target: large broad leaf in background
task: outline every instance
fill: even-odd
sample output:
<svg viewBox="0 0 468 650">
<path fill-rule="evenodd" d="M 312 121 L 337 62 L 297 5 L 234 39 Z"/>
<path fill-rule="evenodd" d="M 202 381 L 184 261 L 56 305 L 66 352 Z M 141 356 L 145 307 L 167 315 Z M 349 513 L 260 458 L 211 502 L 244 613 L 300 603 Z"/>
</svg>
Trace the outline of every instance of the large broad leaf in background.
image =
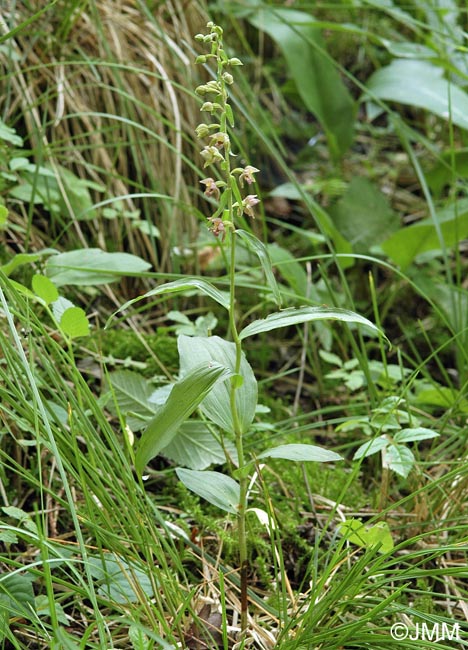
<svg viewBox="0 0 468 650">
<path fill-rule="evenodd" d="M 183 378 L 193 367 L 202 363 L 208 364 L 214 362 L 220 364 L 234 373 L 235 367 L 236 352 L 234 343 L 225 341 L 218 336 L 204 337 L 190 337 L 182 335 L 177 338 L 180 358 L 180 371 Z M 243 354 L 240 367 L 240 374 L 243 379 L 242 385 L 236 389 L 236 402 L 240 426 L 243 434 L 247 432 L 253 420 L 257 401 L 257 383 L 251 367 Z M 216 384 L 201 404 L 201 410 L 209 419 L 228 432 L 235 433 L 230 404 L 230 385 L 227 381 Z"/>
<path fill-rule="evenodd" d="M 437 229 L 432 219 L 428 218 L 410 226 L 404 227 L 394 234 L 382 244 L 382 250 L 397 264 L 405 270 L 417 256 L 428 251 L 441 251 L 441 243 Z M 437 217 L 439 228 L 442 234 L 445 245 L 448 249 L 453 247 L 468 236 L 468 200 L 464 199 L 457 202 L 452 205 L 437 211 Z"/>
<path fill-rule="evenodd" d="M 159 454 L 161 450 L 171 443 L 181 426 L 196 409 L 218 380 L 229 378 L 233 373 L 216 362 L 209 364 L 205 363 L 197 365 L 173 386 L 168 398 L 165 403 L 149 423 L 139 443 L 135 459 L 135 466 L 138 472 L 142 473 L 147 462 Z"/>
<path fill-rule="evenodd" d="M 254 14 L 248 15 L 248 20 L 257 28 L 269 34 L 282 50 L 289 69 L 290 74 L 305 105 L 320 122 L 326 133 L 331 153 L 335 157 L 341 156 L 349 147 L 353 141 L 354 103 L 352 98 L 342 81 L 336 67 L 325 52 L 325 47 L 320 28 L 314 27 L 314 19 L 310 14 L 282 7 L 264 7 Z"/>
<path fill-rule="evenodd" d="M 133 275 L 148 271 L 151 265 L 139 257 L 131 254 L 117 252 L 111 253 L 95 248 L 79 249 L 51 256 L 46 263 L 46 273 L 56 286 L 69 285 L 90 285 L 105 284 L 117 281 L 124 275 Z"/>
<path fill-rule="evenodd" d="M 443 70 L 425 61 L 407 60 L 394 60 L 390 65 L 380 69 L 368 78 L 366 99 L 374 98 L 406 104 L 425 109 L 443 118 L 464 129 L 468 129 L 468 95 L 455 85 L 443 78 Z"/>
<path fill-rule="evenodd" d="M 352 245 L 355 252 L 360 253 L 367 253 L 371 247 L 382 242 L 400 227 L 399 217 L 393 212 L 385 197 L 372 182 L 362 177 L 355 177 L 351 182 L 348 189 L 342 198 L 329 211 L 336 226 L 340 232 Z"/>
</svg>

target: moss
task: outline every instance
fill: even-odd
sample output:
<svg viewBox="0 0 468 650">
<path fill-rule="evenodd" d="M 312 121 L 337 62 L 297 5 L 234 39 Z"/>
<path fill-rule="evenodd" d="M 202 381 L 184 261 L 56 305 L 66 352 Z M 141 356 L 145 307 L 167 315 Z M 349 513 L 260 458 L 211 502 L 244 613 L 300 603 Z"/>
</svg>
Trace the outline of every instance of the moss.
<svg viewBox="0 0 468 650">
<path fill-rule="evenodd" d="M 105 357 L 110 357 L 121 360 L 130 360 L 146 365 L 139 370 L 145 377 L 151 377 L 157 374 L 161 374 L 161 364 L 172 373 L 177 372 L 179 361 L 176 338 L 168 335 L 157 332 L 153 334 L 141 334 L 141 338 L 136 336 L 132 331 L 124 330 L 109 330 L 102 333 L 101 345 L 102 353 Z M 148 350 L 144 343 L 148 346 L 152 354 Z"/>
</svg>

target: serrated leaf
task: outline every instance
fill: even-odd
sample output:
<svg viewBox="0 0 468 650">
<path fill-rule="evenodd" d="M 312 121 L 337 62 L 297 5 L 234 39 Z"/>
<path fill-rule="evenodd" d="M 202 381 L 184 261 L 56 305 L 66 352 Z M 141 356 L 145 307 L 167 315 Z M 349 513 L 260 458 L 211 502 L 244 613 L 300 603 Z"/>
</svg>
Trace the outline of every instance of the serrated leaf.
<svg viewBox="0 0 468 650">
<path fill-rule="evenodd" d="M 73 306 L 64 311 L 60 319 L 59 325 L 62 332 L 71 339 L 73 339 L 84 336 L 88 336 L 90 331 L 89 322 L 83 308 Z"/>
<path fill-rule="evenodd" d="M 264 319 L 254 321 L 247 326 L 240 332 L 239 337 L 241 340 L 254 335 L 265 332 L 306 322 L 325 320 L 332 320 L 363 325 L 382 335 L 384 334 L 370 321 L 354 312 L 347 310 L 335 308 L 315 307 L 303 307 L 297 309 L 293 308 L 270 314 Z"/>
<path fill-rule="evenodd" d="M 35 294 L 44 301 L 47 305 L 55 301 L 59 298 L 59 294 L 56 287 L 49 278 L 40 274 L 35 274 L 32 279 L 32 288 Z"/>
<path fill-rule="evenodd" d="M 247 245 L 249 249 L 255 253 L 259 259 L 265 275 L 268 284 L 271 290 L 276 303 L 280 308 L 282 301 L 281 295 L 273 271 L 271 260 L 266 246 L 254 235 L 246 231 L 240 229 L 235 231 Z"/>
<path fill-rule="evenodd" d="M 234 343 L 225 341 L 218 336 L 204 337 L 189 337 L 182 335 L 178 339 L 178 346 L 180 358 L 180 370 L 182 376 L 189 372 L 196 364 L 215 362 L 227 368 L 234 374 L 236 362 L 236 351 Z M 243 383 L 235 392 L 236 403 L 240 425 L 242 433 L 247 433 L 254 418 L 257 401 L 257 383 L 252 368 L 243 354 L 242 356 L 239 374 L 243 377 Z M 202 402 L 201 411 L 206 417 L 227 432 L 235 433 L 230 403 L 230 386 L 228 382 L 219 382 Z"/>
<path fill-rule="evenodd" d="M 147 462 L 154 457 L 172 441 L 182 423 L 193 413 L 200 403 L 208 394 L 217 381 L 229 378 L 232 374 L 230 370 L 216 363 L 206 364 L 197 366 L 173 386 L 166 402 L 150 422 L 144 432 L 137 449 L 135 464 L 137 471 L 142 473 Z"/>
<path fill-rule="evenodd" d="M 334 452 L 317 446 L 306 444 L 285 444 L 273 448 L 259 454 L 258 458 L 277 458 L 303 462 L 329 462 L 343 460 L 342 456 Z"/>
<path fill-rule="evenodd" d="M 97 248 L 89 248 L 70 251 L 49 257 L 46 263 L 46 273 L 56 286 L 71 285 L 94 285 L 105 284 L 117 281 L 123 276 L 128 275 L 137 276 L 149 270 L 151 265 L 139 257 L 128 253 L 109 253 Z"/>
<path fill-rule="evenodd" d="M 115 316 L 141 300 L 158 295 L 169 294 L 190 291 L 194 291 L 197 293 L 201 293 L 213 299 L 226 309 L 229 309 L 230 305 L 229 293 L 220 291 L 212 284 L 200 278 L 185 278 L 161 285 L 138 297 L 128 301 L 115 312 L 111 315 L 106 324 L 106 328 Z"/>
<path fill-rule="evenodd" d="M 367 457 L 376 453 L 380 451 L 389 445 L 389 438 L 385 435 L 383 435 L 371 441 L 367 441 L 358 448 L 353 457 L 354 460 L 357 460 L 363 457 Z"/>
<path fill-rule="evenodd" d="M 409 448 L 404 445 L 396 444 L 391 444 L 384 450 L 382 463 L 384 467 L 388 468 L 405 478 L 407 477 L 413 466 L 415 461 L 414 455 Z"/>
<path fill-rule="evenodd" d="M 394 437 L 395 442 L 402 443 L 415 442 L 434 438 L 439 436 L 439 434 L 427 428 L 421 427 L 417 427 L 415 428 L 407 428 L 403 429 L 395 434 Z"/>
<path fill-rule="evenodd" d="M 230 513 L 237 514 L 240 496 L 240 488 L 238 483 L 230 477 L 218 472 L 208 471 L 196 471 L 177 467 L 176 472 L 179 479 L 187 488 L 210 503 Z"/>
</svg>

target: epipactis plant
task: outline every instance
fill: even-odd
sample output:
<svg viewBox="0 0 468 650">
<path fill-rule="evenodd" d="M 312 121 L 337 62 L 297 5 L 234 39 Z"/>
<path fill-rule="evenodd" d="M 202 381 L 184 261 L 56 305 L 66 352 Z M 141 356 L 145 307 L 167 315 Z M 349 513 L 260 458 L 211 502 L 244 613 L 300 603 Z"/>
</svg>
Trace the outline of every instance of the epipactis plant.
<svg viewBox="0 0 468 650">
<path fill-rule="evenodd" d="M 244 635 L 248 624 L 248 544 L 246 528 L 249 477 L 256 469 L 253 458 L 244 452 L 244 436 L 252 430 L 257 406 L 257 382 L 253 371 L 244 354 L 243 344 L 247 337 L 306 322 L 329 319 L 358 324 L 379 331 L 369 320 L 351 311 L 321 307 L 289 308 L 275 312 L 263 319 L 255 320 L 241 329 L 237 320 L 242 310 L 236 302 L 236 243 L 239 237 L 258 257 L 266 278 L 266 284 L 280 309 L 281 293 L 277 285 L 267 249 L 263 243 L 251 233 L 238 227 L 238 222 L 245 215 L 253 218 L 255 206 L 260 202 L 256 194 L 249 191 L 259 170 L 252 165 L 230 166 L 234 157 L 231 147 L 230 131 L 234 126 L 233 112 L 229 101 L 229 90 L 234 82 L 232 70 L 242 64 L 238 58 L 230 58 L 224 49 L 222 28 L 210 22 L 207 35 L 198 34 L 195 39 L 207 46 L 209 52 L 198 57 L 197 63 L 215 65 L 214 78 L 196 89 L 204 101 L 201 110 L 211 115 L 212 123 L 202 123 L 196 129 L 197 136 L 206 142 L 201 151 L 204 169 L 212 169 L 212 175 L 203 179 L 204 193 L 217 206 L 208 218 L 209 227 L 229 256 L 229 292 L 220 291 L 213 282 L 199 277 L 186 277 L 157 287 L 122 306 L 119 312 L 146 297 L 194 290 L 217 302 L 229 314 L 229 341 L 217 336 L 179 336 L 180 376 L 155 412 L 154 402 L 149 409 L 156 414 L 149 419 L 136 449 L 134 460 L 137 471 L 141 474 L 150 460 L 179 442 L 179 452 L 182 444 L 190 457 L 190 437 L 182 435 L 188 419 L 198 409 L 209 424 L 209 430 L 225 452 L 227 473 L 202 469 L 180 467 L 176 469 L 177 476 L 187 488 L 235 517 L 237 522 L 241 592 L 241 627 Z M 262 461 L 273 458 L 302 462 L 306 461 L 325 462 L 342 460 L 337 453 L 313 445 L 297 443 L 255 450 L 255 458 Z"/>
</svg>

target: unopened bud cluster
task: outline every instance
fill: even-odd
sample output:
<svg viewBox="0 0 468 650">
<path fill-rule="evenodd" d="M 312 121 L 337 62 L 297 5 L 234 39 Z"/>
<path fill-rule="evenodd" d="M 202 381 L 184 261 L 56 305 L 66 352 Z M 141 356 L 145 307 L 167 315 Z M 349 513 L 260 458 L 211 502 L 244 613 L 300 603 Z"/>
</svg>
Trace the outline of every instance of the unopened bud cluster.
<svg viewBox="0 0 468 650">
<path fill-rule="evenodd" d="M 210 52 L 197 57 L 196 63 L 206 64 L 213 60 L 217 66 L 216 79 L 196 87 L 196 93 L 202 97 L 204 102 L 200 110 L 210 114 L 214 120 L 211 124 L 201 123 L 196 129 L 196 136 L 207 142 L 200 153 L 204 163 L 204 168 L 218 164 L 226 180 L 214 180 L 211 176 L 201 181 L 206 196 L 217 201 L 219 207 L 209 219 L 211 232 L 223 240 L 228 228 L 235 229 L 232 220 L 235 214 L 238 218 L 243 214 L 254 218 L 254 208 L 260 201 L 255 193 L 242 197 L 240 189 L 255 183 L 254 174 L 260 171 L 251 165 L 230 169 L 231 144 L 227 129 L 234 126 L 232 109 L 228 101 L 229 97 L 227 88 L 235 82 L 230 70 L 231 67 L 243 65 L 237 57 L 228 57 L 223 46 L 223 29 L 210 21 L 207 25 L 209 34 L 196 34 L 195 39 L 209 46 Z"/>
</svg>

